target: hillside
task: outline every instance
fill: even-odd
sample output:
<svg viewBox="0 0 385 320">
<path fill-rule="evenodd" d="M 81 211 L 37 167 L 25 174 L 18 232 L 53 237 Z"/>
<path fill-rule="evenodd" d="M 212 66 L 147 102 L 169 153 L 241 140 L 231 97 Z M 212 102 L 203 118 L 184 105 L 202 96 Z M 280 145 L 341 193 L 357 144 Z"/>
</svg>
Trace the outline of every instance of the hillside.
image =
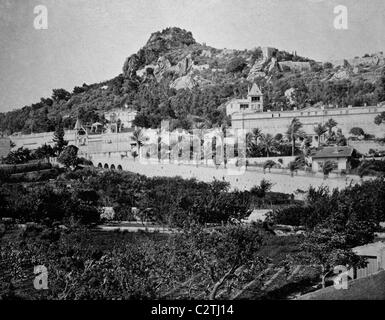
<svg viewBox="0 0 385 320">
<path fill-rule="evenodd" d="M 173 127 L 180 126 L 184 128 L 217 126 L 229 121 L 226 117 L 224 110 L 226 102 L 234 98 L 245 96 L 251 83 L 256 82 L 262 87 L 265 95 L 265 107 L 271 109 L 288 109 L 321 103 L 358 106 L 365 104 L 375 104 L 385 100 L 385 78 L 384 71 L 385 59 L 382 53 L 363 57 L 326 63 L 318 63 L 313 60 L 273 48 L 256 47 L 249 50 L 218 49 L 196 42 L 191 32 L 176 28 L 168 28 L 160 32 L 153 33 L 145 45 L 136 53 L 129 56 L 123 64 L 122 73 L 116 77 L 105 82 L 75 87 L 71 93 L 61 89 L 54 89 L 51 97 L 41 99 L 41 101 L 14 111 L 0 114 L 0 130 L 6 134 L 52 131 L 59 118 L 63 118 L 65 127 L 72 128 L 78 116 L 83 122 L 105 121 L 102 115 L 104 111 L 127 105 L 139 111 L 135 124 L 144 127 L 159 127 L 161 119 L 170 119 Z"/>
</svg>

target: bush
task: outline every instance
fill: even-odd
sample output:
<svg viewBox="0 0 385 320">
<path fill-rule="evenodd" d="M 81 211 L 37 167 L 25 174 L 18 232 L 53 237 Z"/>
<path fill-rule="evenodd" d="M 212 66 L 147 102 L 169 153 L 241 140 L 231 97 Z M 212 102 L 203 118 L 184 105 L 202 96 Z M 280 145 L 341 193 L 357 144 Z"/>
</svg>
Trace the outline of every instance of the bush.
<svg viewBox="0 0 385 320">
<path fill-rule="evenodd" d="M 277 224 L 289 225 L 294 226 L 303 226 L 307 225 L 307 220 L 310 212 L 308 208 L 301 206 L 297 205 L 293 205 L 282 209 L 278 209 L 268 214 L 267 219 L 270 222 Z"/>
<path fill-rule="evenodd" d="M 326 177 L 327 176 L 334 170 L 337 169 L 338 166 L 336 162 L 334 161 L 327 160 L 323 165 L 322 167 L 323 173 Z"/>
<path fill-rule="evenodd" d="M 276 165 L 276 163 L 272 160 L 268 160 L 264 163 L 263 167 L 264 171 L 265 169 L 269 169 L 270 172 L 270 169 Z"/>
<path fill-rule="evenodd" d="M 365 160 L 358 166 L 357 171 L 358 175 L 361 177 L 370 175 L 375 176 L 383 175 L 385 172 L 385 161 L 379 160 Z"/>
<path fill-rule="evenodd" d="M 52 167 L 53 166 L 49 163 L 43 162 L 39 162 L 35 163 L 31 163 L 12 165 L 1 165 L 0 168 L 0 175 L 3 174 L 7 174 L 9 175 L 19 173 L 23 173 L 42 170 L 51 169 Z"/>
<path fill-rule="evenodd" d="M 226 68 L 226 72 L 229 73 L 233 73 L 242 72 L 243 70 L 247 65 L 246 61 L 243 58 L 237 57 L 230 61 Z"/>
</svg>

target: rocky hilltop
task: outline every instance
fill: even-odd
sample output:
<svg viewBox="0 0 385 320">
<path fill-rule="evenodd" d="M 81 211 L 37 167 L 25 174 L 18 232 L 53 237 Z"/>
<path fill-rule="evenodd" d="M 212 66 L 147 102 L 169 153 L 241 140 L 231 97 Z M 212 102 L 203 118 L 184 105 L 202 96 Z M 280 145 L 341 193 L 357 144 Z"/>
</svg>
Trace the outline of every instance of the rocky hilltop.
<svg viewBox="0 0 385 320">
<path fill-rule="evenodd" d="M 127 58 L 123 67 L 123 77 L 130 79 L 139 78 L 143 80 L 154 76 L 158 83 L 167 78 L 171 78 L 170 87 L 177 89 L 191 89 L 196 86 L 214 84 L 213 78 L 215 73 L 223 73 L 235 71 L 241 71 L 251 83 L 259 78 L 267 78 L 284 69 L 288 71 L 311 71 L 311 65 L 314 61 L 284 52 L 280 52 L 274 48 L 257 48 L 250 50 L 239 51 L 239 50 L 218 49 L 197 43 L 190 32 L 177 28 L 169 28 L 159 32 L 153 33 L 145 46 L 136 53 Z"/>
<path fill-rule="evenodd" d="M 100 83 L 82 85 L 74 88 L 72 92 L 61 89 L 54 89 L 52 96 L 24 108 L 0 115 L 0 131 L 9 134 L 15 132 L 29 133 L 53 130 L 57 122 L 62 119 L 67 128 L 72 128 L 79 116 L 84 122 L 106 121 L 103 117 L 103 111 L 126 106 L 138 110 L 136 125 L 146 127 L 158 127 L 162 119 L 169 119 L 174 124 L 185 128 L 200 127 L 211 127 L 230 122 L 225 113 L 225 105 L 232 99 L 246 96 L 249 85 L 255 82 L 262 87 L 265 97 L 264 102 L 269 109 L 287 109 L 323 103 L 338 105 L 350 105 L 375 104 L 385 99 L 384 57 L 382 53 L 349 59 L 323 63 L 275 48 L 259 47 L 244 50 L 220 49 L 196 42 L 191 32 L 175 27 L 152 33 L 145 45 L 136 53 L 130 55 L 124 62 L 121 74 L 114 78 Z"/>
</svg>

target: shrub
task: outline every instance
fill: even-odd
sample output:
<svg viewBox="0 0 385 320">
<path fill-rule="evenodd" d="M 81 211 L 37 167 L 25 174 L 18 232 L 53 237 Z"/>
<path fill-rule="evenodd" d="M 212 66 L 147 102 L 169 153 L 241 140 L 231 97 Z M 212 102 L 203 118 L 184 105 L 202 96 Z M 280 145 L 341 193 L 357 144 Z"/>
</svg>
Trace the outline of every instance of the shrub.
<svg viewBox="0 0 385 320">
<path fill-rule="evenodd" d="M 297 205 L 293 205 L 282 209 L 278 209 L 274 211 L 269 213 L 267 217 L 267 220 L 273 223 L 278 224 L 297 226 L 305 226 L 307 223 L 307 219 L 309 215 L 309 209 L 305 207 Z"/>
<path fill-rule="evenodd" d="M 336 162 L 335 161 L 327 160 L 323 165 L 322 169 L 325 176 L 328 176 L 333 170 L 337 169 L 338 166 Z"/>
<path fill-rule="evenodd" d="M 246 61 L 243 58 L 237 57 L 230 61 L 226 68 L 227 73 L 233 73 L 242 72 L 243 70 L 247 65 Z"/>
<path fill-rule="evenodd" d="M 263 166 L 264 170 L 268 168 L 269 170 L 270 173 L 270 169 L 276 165 L 276 163 L 272 160 L 267 160 L 264 164 Z"/>
</svg>

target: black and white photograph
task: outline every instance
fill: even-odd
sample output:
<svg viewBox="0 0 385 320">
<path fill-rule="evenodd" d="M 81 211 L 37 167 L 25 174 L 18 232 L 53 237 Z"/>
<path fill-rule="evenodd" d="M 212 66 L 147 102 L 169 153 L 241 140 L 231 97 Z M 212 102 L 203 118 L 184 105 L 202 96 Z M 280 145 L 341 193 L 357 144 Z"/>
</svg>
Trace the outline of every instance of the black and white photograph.
<svg viewBox="0 0 385 320">
<path fill-rule="evenodd" d="M 377 0 L 0 0 L 0 305 L 8 301 L 147 301 L 138 320 L 146 317 L 235 319 L 241 313 L 238 303 L 259 304 L 281 301 L 289 304 L 307 300 L 385 300 L 385 1 Z"/>
</svg>

